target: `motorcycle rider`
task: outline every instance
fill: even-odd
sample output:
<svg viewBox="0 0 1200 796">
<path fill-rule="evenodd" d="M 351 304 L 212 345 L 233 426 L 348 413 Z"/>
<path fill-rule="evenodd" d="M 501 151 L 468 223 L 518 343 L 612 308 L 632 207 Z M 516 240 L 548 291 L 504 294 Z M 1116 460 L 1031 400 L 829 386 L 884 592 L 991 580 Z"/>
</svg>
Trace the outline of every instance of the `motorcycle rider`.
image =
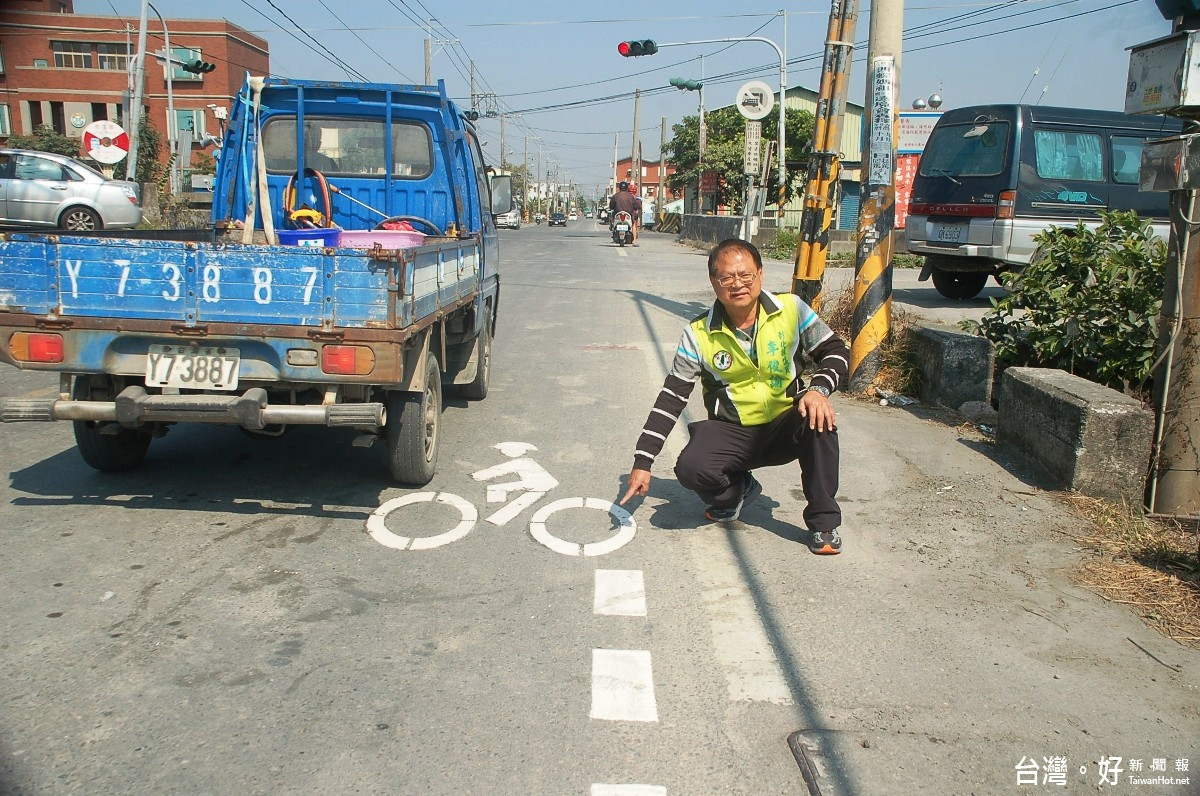
<svg viewBox="0 0 1200 796">
<path fill-rule="evenodd" d="M 625 212 L 631 216 L 633 246 L 637 246 L 638 232 L 640 221 L 641 200 L 634 194 L 635 189 L 628 181 L 620 181 L 617 192 L 611 197 L 609 205 L 611 211 L 610 220 L 614 224 L 616 213 Z"/>
</svg>

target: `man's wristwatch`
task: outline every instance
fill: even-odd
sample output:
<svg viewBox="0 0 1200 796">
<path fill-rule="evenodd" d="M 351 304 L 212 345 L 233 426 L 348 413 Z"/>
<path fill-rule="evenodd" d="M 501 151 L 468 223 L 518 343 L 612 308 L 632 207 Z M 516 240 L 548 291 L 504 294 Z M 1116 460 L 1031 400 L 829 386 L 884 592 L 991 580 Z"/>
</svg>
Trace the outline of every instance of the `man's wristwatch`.
<svg viewBox="0 0 1200 796">
<path fill-rule="evenodd" d="M 806 391 L 816 391 L 823 395 L 826 398 L 830 397 L 831 393 L 829 389 L 823 386 L 817 385 L 811 385 L 807 387 Z"/>
</svg>

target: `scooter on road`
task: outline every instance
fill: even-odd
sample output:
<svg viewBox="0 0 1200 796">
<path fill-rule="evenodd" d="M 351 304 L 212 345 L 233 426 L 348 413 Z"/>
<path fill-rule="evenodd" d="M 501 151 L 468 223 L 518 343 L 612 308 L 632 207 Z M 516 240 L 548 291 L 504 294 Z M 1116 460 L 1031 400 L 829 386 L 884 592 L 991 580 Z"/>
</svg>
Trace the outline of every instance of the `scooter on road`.
<svg viewBox="0 0 1200 796">
<path fill-rule="evenodd" d="M 615 213 L 611 227 L 612 232 L 613 242 L 622 247 L 633 242 L 633 219 L 630 213 L 623 211 Z"/>
</svg>

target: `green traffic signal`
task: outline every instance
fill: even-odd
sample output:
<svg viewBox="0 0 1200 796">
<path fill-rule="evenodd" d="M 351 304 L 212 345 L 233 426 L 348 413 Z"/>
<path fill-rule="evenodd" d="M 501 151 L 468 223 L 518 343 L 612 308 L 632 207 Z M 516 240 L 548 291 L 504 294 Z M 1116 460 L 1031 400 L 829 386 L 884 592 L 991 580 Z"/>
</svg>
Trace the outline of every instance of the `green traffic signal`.
<svg viewBox="0 0 1200 796">
<path fill-rule="evenodd" d="M 203 74 L 210 73 L 215 70 L 216 65 L 199 59 L 185 63 L 182 67 L 183 71 L 196 74 Z"/>
<path fill-rule="evenodd" d="M 681 90 L 695 91 L 702 88 L 702 83 L 699 81 L 683 78 L 670 78 L 669 84 Z"/>
</svg>

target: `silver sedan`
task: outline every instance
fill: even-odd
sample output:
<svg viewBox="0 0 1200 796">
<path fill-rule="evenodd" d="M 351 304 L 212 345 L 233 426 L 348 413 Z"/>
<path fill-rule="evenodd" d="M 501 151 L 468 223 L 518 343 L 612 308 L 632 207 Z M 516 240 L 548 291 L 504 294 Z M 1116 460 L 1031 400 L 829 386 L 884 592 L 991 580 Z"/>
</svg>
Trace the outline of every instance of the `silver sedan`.
<svg viewBox="0 0 1200 796">
<path fill-rule="evenodd" d="M 76 232 L 85 232 L 107 228 L 134 228 L 142 221 L 142 213 L 136 183 L 109 179 L 93 168 L 73 158 L 45 152 L 14 149 L 0 149 L 0 225 L 54 227 Z"/>
</svg>

